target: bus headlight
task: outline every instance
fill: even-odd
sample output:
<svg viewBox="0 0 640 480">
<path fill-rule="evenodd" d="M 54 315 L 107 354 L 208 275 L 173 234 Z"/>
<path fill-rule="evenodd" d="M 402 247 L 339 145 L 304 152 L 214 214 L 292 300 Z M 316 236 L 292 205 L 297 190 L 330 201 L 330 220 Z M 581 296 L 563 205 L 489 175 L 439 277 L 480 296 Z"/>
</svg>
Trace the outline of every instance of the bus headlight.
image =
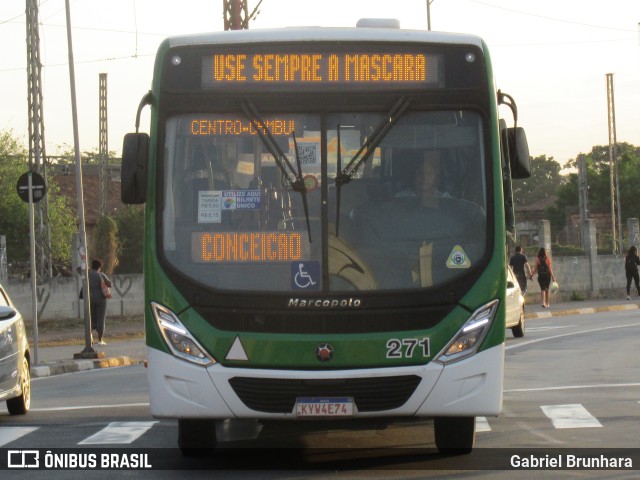
<svg viewBox="0 0 640 480">
<path fill-rule="evenodd" d="M 166 343 L 174 355 L 184 360 L 203 366 L 208 366 L 216 362 L 198 343 L 178 319 L 176 315 L 170 310 L 154 302 L 151 302 L 151 308 L 155 319 Z"/>
<path fill-rule="evenodd" d="M 494 300 L 475 311 L 455 336 L 436 358 L 435 361 L 445 364 L 461 360 L 470 356 L 476 353 L 488 331 L 498 310 L 499 300 Z"/>
</svg>

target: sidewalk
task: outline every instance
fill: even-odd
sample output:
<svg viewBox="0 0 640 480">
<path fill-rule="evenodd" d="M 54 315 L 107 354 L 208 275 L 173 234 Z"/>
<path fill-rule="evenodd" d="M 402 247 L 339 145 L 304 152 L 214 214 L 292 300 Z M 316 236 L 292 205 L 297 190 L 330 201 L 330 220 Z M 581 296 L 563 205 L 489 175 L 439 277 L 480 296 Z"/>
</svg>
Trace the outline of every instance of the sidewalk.
<svg viewBox="0 0 640 480">
<path fill-rule="evenodd" d="M 105 368 L 138 364 L 144 362 L 146 355 L 146 348 L 143 337 L 139 339 L 109 342 L 104 346 L 96 345 L 92 346 L 96 352 L 103 352 L 105 357 L 96 359 L 74 359 L 74 355 L 84 351 L 84 345 L 70 345 L 38 348 L 38 364 L 31 365 L 31 377 L 42 377 L 101 368 Z M 34 361 L 35 350 L 32 345 L 31 350 L 32 361 Z"/>
<path fill-rule="evenodd" d="M 530 301 L 526 304 L 525 311 L 525 319 L 538 318 L 545 318 L 565 315 L 588 314 L 605 311 L 628 310 L 636 310 L 640 309 L 640 299 L 634 297 L 630 301 L 623 298 L 617 299 L 611 299 L 576 301 L 553 303 L 553 295 L 551 298 L 551 304 L 549 308 L 543 308 L 539 302 L 535 302 Z"/>
<path fill-rule="evenodd" d="M 74 359 L 74 354 L 80 353 L 85 347 L 81 345 L 46 347 L 39 347 L 38 352 L 38 364 L 31 367 L 31 377 L 42 377 L 101 368 L 105 368 L 143 363 L 146 357 L 146 348 L 143 337 L 139 339 L 109 342 L 106 346 L 95 345 L 94 349 L 105 354 L 104 358 L 93 360 L 80 360 Z M 640 310 L 640 299 L 635 298 L 629 301 L 622 299 L 609 299 L 554 303 L 548 308 L 543 308 L 540 304 L 531 302 L 526 305 L 526 319 L 546 318 L 565 315 L 588 314 L 605 311 Z M 32 346 L 32 361 L 35 353 Z"/>
</svg>

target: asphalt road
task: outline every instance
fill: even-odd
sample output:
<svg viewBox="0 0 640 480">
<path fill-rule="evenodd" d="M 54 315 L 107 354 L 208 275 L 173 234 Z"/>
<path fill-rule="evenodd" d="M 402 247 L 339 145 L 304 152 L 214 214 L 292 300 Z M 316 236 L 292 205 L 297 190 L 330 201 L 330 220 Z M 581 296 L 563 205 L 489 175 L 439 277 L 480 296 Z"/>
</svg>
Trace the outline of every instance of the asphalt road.
<svg viewBox="0 0 640 480">
<path fill-rule="evenodd" d="M 290 468 L 303 468 L 295 478 L 313 478 L 337 471 L 347 478 L 529 478 L 532 471 L 512 469 L 507 464 L 512 453 L 524 453 L 531 449 L 549 449 L 553 452 L 599 452 L 605 454 L 624 454 L 629 447 L 640 453 L 640 351 L 636 348 L 640 330 L 640 316 L 637 310 L 616 310 L 602 312 L 529 319 L 525 338 L 507 338 L 503 414 L 497 418 L 477 418 L 476 448 L 472 456 L 445 459 L 435 454 L 431 420 L 389 421 L 378 419 L 354 423 L 227 422 L 219 427 L 221 445 L 244 448 L 242 456 L 230 455 L 219 464 L 199 464 L 181 457 L 176 448 L 177 424 L 174 420 L 159 420 L 150 418 L 144 366 L 140 365 L 105 369 L 34 379 L 32 411 L 23 418 L 0 413 L 0 447 L 5 448 L 122 448 L 134 451 L 149 448 L 160 449 L 175 470 L 193 468 L 225 468 L 223 476 L 290 478 Z M 536 478 L 639 478 L 640 458 L 631 470 L 606 471 L 580 470 L 540 470 L 535 473 Z M 493 456 L 504 471 L 466 471 Z M 47 472 L 49 478 L 69 478 L 60 472 Z"/>
</svg>

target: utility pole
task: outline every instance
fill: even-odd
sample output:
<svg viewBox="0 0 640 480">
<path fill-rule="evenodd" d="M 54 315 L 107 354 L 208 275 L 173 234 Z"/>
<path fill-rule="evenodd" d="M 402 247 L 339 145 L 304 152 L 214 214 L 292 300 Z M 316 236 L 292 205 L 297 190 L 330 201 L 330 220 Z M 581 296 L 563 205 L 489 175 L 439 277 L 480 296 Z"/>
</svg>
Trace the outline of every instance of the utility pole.
<svg viewBox="0 0 640 480">
<path fill-rule="evenodd" d="M 109 174 L 108 165 L 108 133 L 107 110 L 107 73 L 99 73 L 99 163 L 100 167 L 99 174 L 99 200 L 101 216 L 106 216 L 108 203 L 108 178 Z"/>
<path fill-rule="evenodd" d="M 247 0 L 223 0 L 224 26 L 225 31 L 228 30 L 237 30 L 248 29 L 248 7 Z"/>
<path fill-rule="evenodd" d="M 431 25 L 430 6 L 434 0 L 426 0 L 427 12 L 427 23 L 428 31 L 431 31 Z"/>
<path fill-rule="evenodd" d="M 224 30 L 234 30 L 249 29 L 249 21 L 255 18 L 260 13 L 259 8 L 263 0 L 259 0 L 256 6 L 250 14 L 248 12 L 248 0 L 223 0 Z"/>
<path fill-rule="evenodd" d="M 43 98 L 41 84 L 41 68 L 39 42 L 38 17 L 38 0 L 26 0 L 27 73 L 28 79 L 28 106 L 29 128 L 29 170 L 41 174 L 47 184 L 46 158 L 43 113 Z M 52 278 L 52 272 L 50 236 L 48 195 L 45 195 L 42 201 L 38 202 L 36 214 L 39 234 L 35 235 L 37 272 L 41 278 Z"/>
<path fill-rule="evenodd" d="M 612 231 L 612 240 L 613 246 L 612 253 L 616 255 L 622 252 L 622 236 L 619 189 L 616 130 L 615 121 L 614 89 L 613 82 L 613 73 L 606 74 L 607 92 L 608 116 L 609 153 L 610 171 L 611 203 Z"/>
<path fill-rule="evenodd" d="M 588 240 L 588 223 L 587 221 L 589 217 L 588 210 L 588 195 L 587 176 L 587 172 L 584 154 L 579 154 L 577 158 L 578 172 L 578 182 L 579 204 L 580 222 L 581 244 L 586 251 Z"/>
</svg>

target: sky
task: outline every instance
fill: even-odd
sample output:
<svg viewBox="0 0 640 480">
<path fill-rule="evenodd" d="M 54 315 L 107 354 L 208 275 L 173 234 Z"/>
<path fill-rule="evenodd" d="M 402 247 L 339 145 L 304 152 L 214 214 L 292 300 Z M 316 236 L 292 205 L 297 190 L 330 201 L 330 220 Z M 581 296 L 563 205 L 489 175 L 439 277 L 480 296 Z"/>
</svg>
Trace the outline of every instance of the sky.
<svg viewBox="0 0 640 480">
<path fill-rule="evenodd" d="M 613 73 L 617 141 L 640 145 L 640 0 L 467 0 L 430 0 L 431 30 L 477 34 L 485 40 L 490 50 L 497 87 L 515 98 L 519 112 L 518 125 L 526 129 L 531 156 L 546 155 L 563 164 L 597 145 L 607 145 L 609 141 L 606 74 Z M 154 56 L 160 42 L 167 36 L 223 30 L 223 0 L 69 0 L 79 123 L 79 142 L 81 151 L 97 150 L 99 137 L 99 73 L 107 73 L 108 148 L 120 156 L 124 133 L 133 131 L 138 103 L 151 86 Z M 259 7 L 259 13 L 250 24 L 251 29 L 297 26 L 353 26 L 362 17 L 397 18 L 405 29 L 427 29 L 427 0 L 263 0 Z M 73 136 L 65 0 L 41 0 L 39 9 L 44 129 L 47 155 L 54 155 L 73 146 Z M 28 147 L 28 126 L 25 7 L 25 0 L 0 0 L 0 131 L 9 130 Z M 148 110 L 142 117 L 141 131 L 148 131 Z M 251 12 L 259 0 L 247 0 Z M 508 119 L 509 111 L 500 112 Z"/>
</svg>

